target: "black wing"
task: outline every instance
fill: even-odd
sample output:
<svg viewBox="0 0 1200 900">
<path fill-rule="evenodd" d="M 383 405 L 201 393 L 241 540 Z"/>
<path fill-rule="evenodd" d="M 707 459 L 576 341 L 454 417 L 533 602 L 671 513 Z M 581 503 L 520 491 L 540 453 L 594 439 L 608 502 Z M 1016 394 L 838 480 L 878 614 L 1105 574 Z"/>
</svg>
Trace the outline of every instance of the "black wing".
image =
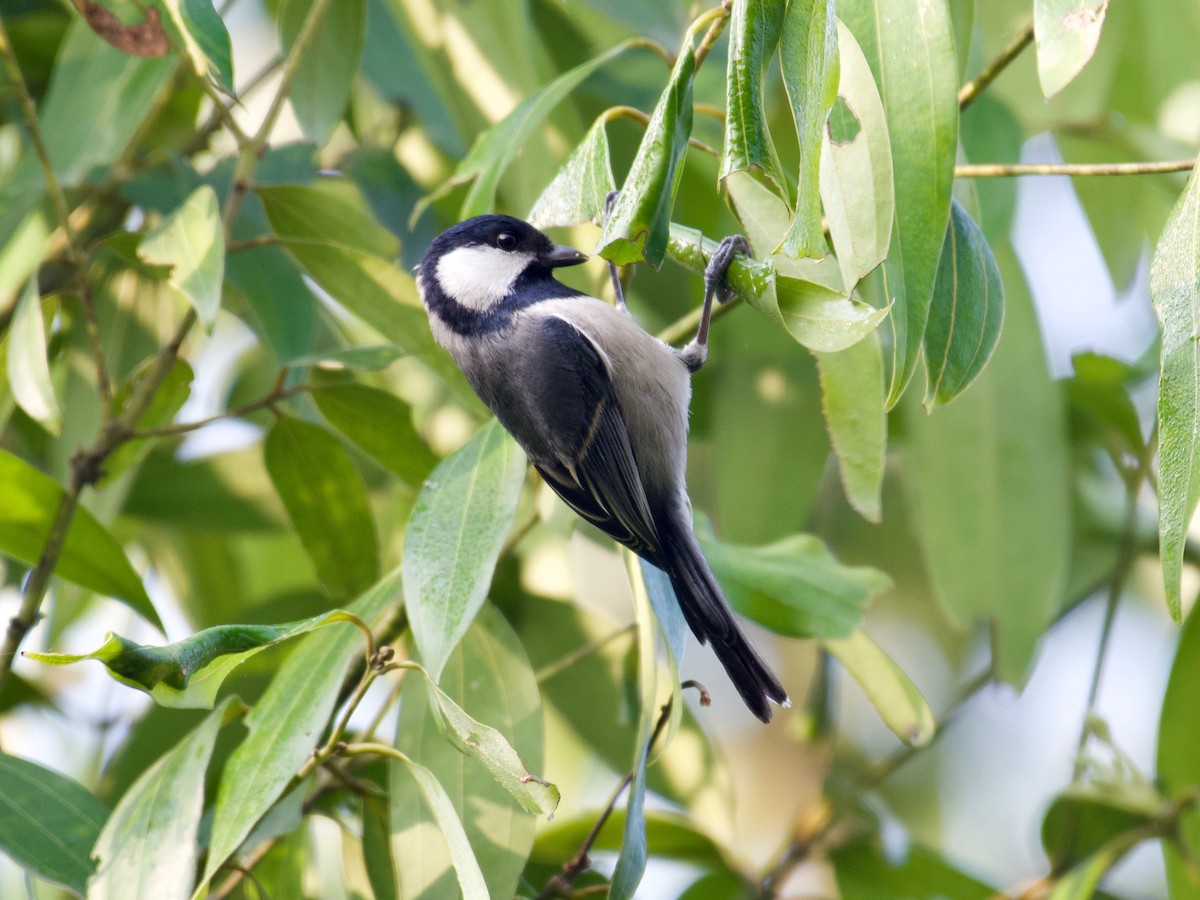
<svg viewBox="0 0 1200 900">
<path fill-rule="evenodd" d="M 625 423 L 605 362 L 594 344 L 570 323 L 550 315 L 537 324 L 537 365 L 524 368 L 522 387 L 537 436 L 526 442 L 520 426 L 509 428 L 530 453 L 531 460 L 549 484 L 578 514 L 635 552 L 651 559 L 657 558 L 661 545 Z"/>
</svg>

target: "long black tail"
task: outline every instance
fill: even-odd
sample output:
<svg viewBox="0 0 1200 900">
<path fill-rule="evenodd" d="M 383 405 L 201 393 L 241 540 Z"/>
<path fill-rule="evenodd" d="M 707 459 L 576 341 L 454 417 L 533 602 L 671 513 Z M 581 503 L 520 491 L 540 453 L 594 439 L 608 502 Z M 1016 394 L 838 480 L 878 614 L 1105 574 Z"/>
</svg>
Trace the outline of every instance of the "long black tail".
<svg viewBox="0 0 1200 900">
<path fill-rule="evenodd" d="M 688 625 L 701 643 L 709 643 L 749 710 L 763 722 L 770 722 L 773 711 L 767 700 L 785 706 L 791 706 L 785 690 L 738 626 L 733 614 L 690 529 L 669 526 L 660 529 L 666 552 L 660 565 L 668 574 Z"/>
</svg>

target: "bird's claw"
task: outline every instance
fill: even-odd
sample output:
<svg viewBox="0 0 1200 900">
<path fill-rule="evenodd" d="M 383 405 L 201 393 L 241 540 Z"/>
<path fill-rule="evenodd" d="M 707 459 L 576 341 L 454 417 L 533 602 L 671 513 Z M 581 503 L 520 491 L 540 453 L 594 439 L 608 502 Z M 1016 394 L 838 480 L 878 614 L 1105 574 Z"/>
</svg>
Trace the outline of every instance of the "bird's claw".
<svg viewBox="0 0 1200 900">
<path fill-rule="evenodd" d="M 735 233 L 724 238 L 713 252 L 707 264 L 704 274 L 705 291 L 715 296 L 719 303 L 726 303 L 735 298 L 736 292 L 727 284 L 726 275 L 734 257 L 739 254 L 750 255 L 750 247 L 745 237 Z"/>
</svg>

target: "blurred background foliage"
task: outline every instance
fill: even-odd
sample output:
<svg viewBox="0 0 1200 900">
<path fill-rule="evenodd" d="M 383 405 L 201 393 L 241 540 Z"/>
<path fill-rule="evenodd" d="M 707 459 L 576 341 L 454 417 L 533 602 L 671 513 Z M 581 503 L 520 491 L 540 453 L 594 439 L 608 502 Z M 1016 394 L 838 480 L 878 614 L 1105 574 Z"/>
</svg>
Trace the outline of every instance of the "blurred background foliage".
<svg viewBox="0 0 1200 900">
<path fill-rule="evenodd" d="M 0 896 L 503 897 L 1188 897 L 1200 895 L 1197 572 L 1189 524 L 1199 494 L 1200 374 L 1194 355 L 1200 276 L 1200 189 L 1189 173 L 1200 139 L 1200 7 L 1171 0 L 741 0 L 711 8 L 673 0 L 263 0 L 0 0 L 0 613 L 9 625 L 0 654 Z M 687 638 L 666 586 L 576 519 L 536 479 L 430 336 L 410 271 L 435 233 L 466 216 L 493 210 L 528 218 L 597 257 L 564 277 L 579 289 L 610 297 L 605 257 L 622 264 L 632 311 L 648 330 L 678 344 L 695 328 L 704 257 L 724 234 L 745 233 L 755 255 L 737 261 L 692 403 L 689 485 L 706 554 L 794 701 L 765 728 L 745 711 L 709 651 Z M 604 194 L 623 188 L 605 222 Z"/>
</svg>

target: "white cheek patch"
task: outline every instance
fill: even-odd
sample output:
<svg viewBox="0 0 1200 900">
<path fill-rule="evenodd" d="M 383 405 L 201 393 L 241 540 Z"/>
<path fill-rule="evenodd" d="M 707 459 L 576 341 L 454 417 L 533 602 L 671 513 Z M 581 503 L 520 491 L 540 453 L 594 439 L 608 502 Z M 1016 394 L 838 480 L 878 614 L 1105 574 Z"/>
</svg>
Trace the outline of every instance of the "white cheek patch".
<svg viewBox="0 0 1200 900">
<path fill-rule="evenodd" d="M 514 282 L 535 258 L 531 253 L 507 252 L 491 246 L 474 245 L 458 248 L 444 255 L 439 261 L 436 272 L 437 281 L 445 295 L 462 305 L 477 310 L 485 310 L 496 304 L 508 294 Z"/>
</svg>

